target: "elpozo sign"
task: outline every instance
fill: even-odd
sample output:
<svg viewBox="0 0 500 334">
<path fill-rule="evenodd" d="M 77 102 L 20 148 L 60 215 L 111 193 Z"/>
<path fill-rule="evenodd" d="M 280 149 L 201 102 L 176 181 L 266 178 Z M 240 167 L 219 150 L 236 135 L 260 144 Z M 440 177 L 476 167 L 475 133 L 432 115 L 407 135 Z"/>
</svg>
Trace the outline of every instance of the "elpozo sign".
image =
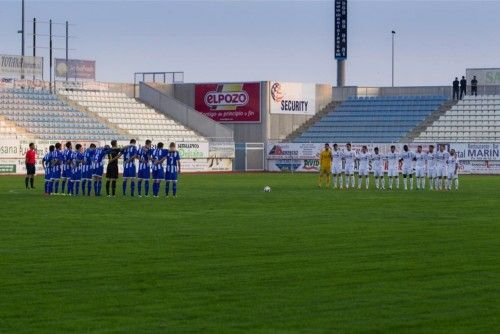
<svg viewBox="0 0 500 334">
<path fill-rule="evenodd" d="M 316 107 L 315 102 L 316 89 L 315 84 L 294 83 L 284 82 L 270 82 L 270 112 L 276 114 L 314 115 Z"/>
</svg>

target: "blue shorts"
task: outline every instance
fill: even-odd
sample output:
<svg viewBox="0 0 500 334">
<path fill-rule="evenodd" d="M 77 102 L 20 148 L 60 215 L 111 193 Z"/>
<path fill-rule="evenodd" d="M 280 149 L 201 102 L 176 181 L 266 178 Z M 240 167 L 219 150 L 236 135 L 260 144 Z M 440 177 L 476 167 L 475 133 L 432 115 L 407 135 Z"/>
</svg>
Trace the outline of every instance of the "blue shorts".
<svg viewBox="0 0 500 334">
<path fill-rule="evenodd" d="M 161 169 L 153 170 L 152 175 L 153 173 L 153 180 L 160 180 L 164 179 L 164 178 L 165 173 L 162 167 Z"/>
<path fill-rule="evenodd" d="M 54 179 L 60 179 L 61 177 L 61 169 L 58 165 L 57 167 L 53 167 L 52 169 L 51 178 Z"/>
<path fill-rule="evenodd" d="M 71 178 L 72 170 L 72 169 L 66 166 L 63 166 L 62 174 L 62 178 Z"/>
<path fill-rule="evenodd" d="M 95 167 L 92 171 L 92 176 L 95 176 L 102 177 L 104 173 L 104 168 L 101 164 L 101 166 Z"/>
<path fill-rule="evenodd" d="M 165 180 L 170 181 L 177 181 L 178 175 L 178 173 L 176 172 L 167 172 L 165 178 Z"/>
<path fill-rule="evenodd" d="M 72 169 L 71 174 L 71 179 L 74 181 L 80 181 L 82 178 L 82 173 L 81 169 Z"/>
<path fill-rule="evenodd" d="M 123 175 L 124 178 L 135 178 L 136 176 L 136 168 L 137 167 L 134 166 L 130 167 L 124 168 Z"/>
<path fill-rule="evenodd" d="M 45 175 L 44 177 L 46 181 L 50 181 L 51 177 L 51 169 L 49 168 L 45 168 Z"/>
<path fill-rule="evenodd" d="M 81 170 L 81 175 L 82 179 L 90 179 L 91 177 L 91 175 L 89 175 L 90 167 L 89 165 L 82 165 Z"/>
<path fill-rule="evenodd" d="M 150 169 L 151 168 L 145 168 L 143 169 L 139 169 L 138 174 L 138 178 L 141 179 L 150 179 L 151 174 Z"/>
</svg>

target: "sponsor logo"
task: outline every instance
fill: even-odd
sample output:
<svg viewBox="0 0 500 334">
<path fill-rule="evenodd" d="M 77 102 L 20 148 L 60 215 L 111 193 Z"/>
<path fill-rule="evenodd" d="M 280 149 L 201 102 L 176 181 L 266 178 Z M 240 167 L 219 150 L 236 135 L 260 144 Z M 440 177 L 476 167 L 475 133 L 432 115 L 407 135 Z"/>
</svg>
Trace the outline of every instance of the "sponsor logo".
<svg viewBox="0 0 500 334">
<path fill-rule="evenodd" d="M 308 160 L 304 160 L 304 170 L 318 170 L 319 168 L 319 160 L 313 159 L 306 159 Z"/>
<path fill-rule="evenodd" d="M 284 94 L 282 91 L 282 87 L 280 83 L 274 83 L 271 88 L 271 93 L 272 99 L 276 102 L 281 102 L 284 96 Z"/>
<path fill-rule="evenodd" d="M 179 143 L 178 146 L 179 149 L 188 149 L 199 148 L 200 146 L 199 144 L 195 143 Z"/>
<path fill-rule="evenodd" d="M 16 165 L 14 164 L 0 164 L 0 173 L 16 173 Z"/>
<path fill-rule="evenodd" d="M 500 71 L 496 71 L 494 72 L 486 72 L 486 83 L 489 84 L 499 84 L 500 82 Z"/>
<path fill-rule="evenodd" d="M 277 162 L 276 165 L 280 171 L 295 171 L 299 168 L 301 164 L 298 162 Z"/>
<path fill-rule="evenodd" d="M 277 145 L 274 145 L 272 149 L 270 150 L 269 155 L 289 156 L 296 156 L 299 154 L 298 150 L 283 150 L 281 146 Z"/>
<path fill-rule="evenodd" d="M 245 91 L 229 92 L 219 91 L 210 91 L 205 95 L 204 100 L 206 105 L 212 108 L 215 108 L 221 106 L 227 106 L 238 107 L 247 105 L 249 101 L 249 94 Z"/>
<path fill-rule="evenodd" d="M 299 84 L 282 84 L 276 81 L 271 87 L 270 93 L 275 106 L 279 106 L 279 111 L 289 114 L 294 114 L 292 113 L 302 114 L 311 112 L 309 106 L 310 99 L 304 98 L 303 93 L 300 93 L 296 90 L 302 91 L 304 87 Z M 289 87 L 287 85 L 293 85 Z"/>
</svg>

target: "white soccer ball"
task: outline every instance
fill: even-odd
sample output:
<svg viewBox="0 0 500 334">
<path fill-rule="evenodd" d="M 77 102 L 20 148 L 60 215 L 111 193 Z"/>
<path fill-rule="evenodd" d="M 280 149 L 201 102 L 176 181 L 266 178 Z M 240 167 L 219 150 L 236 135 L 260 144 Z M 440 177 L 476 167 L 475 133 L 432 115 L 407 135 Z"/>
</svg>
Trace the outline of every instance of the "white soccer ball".
<svg viewBox="0 0 500 334">
<path fill-rule="evenodd" d="M 271 187 L 269 186 L 265 186 L 264 188 L 264 192 L 271 192 Z"/>
</svg>

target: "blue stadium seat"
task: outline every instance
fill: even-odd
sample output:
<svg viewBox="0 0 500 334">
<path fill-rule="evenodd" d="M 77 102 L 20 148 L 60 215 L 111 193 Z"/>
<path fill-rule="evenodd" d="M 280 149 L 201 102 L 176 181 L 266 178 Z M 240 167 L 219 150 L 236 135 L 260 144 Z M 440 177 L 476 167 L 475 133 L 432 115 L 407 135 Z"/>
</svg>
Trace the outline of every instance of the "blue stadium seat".
<svg viewBox="0 0 500 334">
<path fill-rule="evenodd" d="M 334 110 L 329 112 L 294 140 L 294 142 L 328 142 L 332 141 L 345 142 L 397 142 L 445 102 L 447 98 L 443 96 L 383 96 L 381 97 L 350 97 Z"/>
</svg>

